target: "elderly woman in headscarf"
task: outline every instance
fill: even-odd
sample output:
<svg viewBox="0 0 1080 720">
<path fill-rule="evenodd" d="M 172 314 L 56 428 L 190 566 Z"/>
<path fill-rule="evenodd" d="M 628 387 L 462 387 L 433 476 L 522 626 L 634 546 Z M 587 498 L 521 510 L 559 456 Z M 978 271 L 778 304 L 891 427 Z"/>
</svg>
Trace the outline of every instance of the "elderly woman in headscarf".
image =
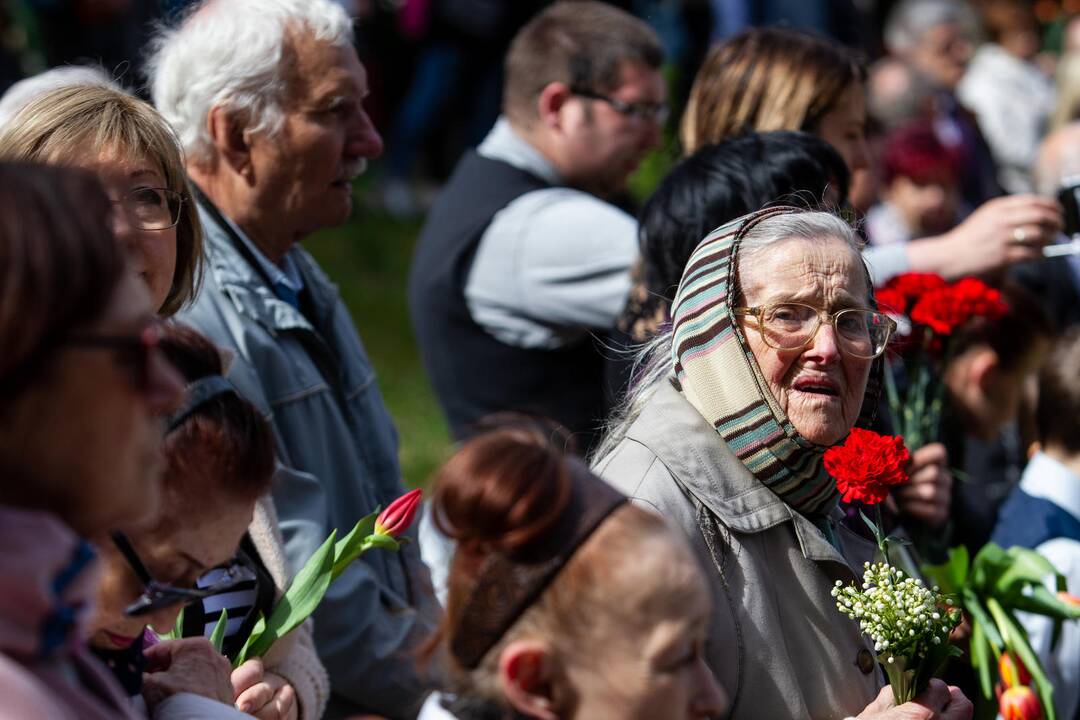
<svg viewBox="0 0 1080 720">
<path fill-rule="evenodd" d="M 874 547 L 838 524 L 838 490 L 822 464 L 826 448 L 842 442 L 854 425 L 868 422 L 876 404 L 883 353 L 894 323 L 877 310 L 856 235 L 847 223 L 830 213 L 774 208 L 750 214 L 719 228 L 702 241 L 689 260 L 672 307 L 672 327 L 647 346 L 638 379 L 597 452 L 597 471 L 621 490 L 682 526 L 710 572 L 714 601 L 706 659 L 731 698 L 730 718 L 841 718 L 847 715 L 877 716 L 880 679 L 872 649 L 855 624 L 836 611 L 830 592 L 835 580 L 855 581 L 853 568 L 872 555 Z M 959 692 L 935 683 L 937 718 L 965 718 L 972 708 Z"/>
</svg>

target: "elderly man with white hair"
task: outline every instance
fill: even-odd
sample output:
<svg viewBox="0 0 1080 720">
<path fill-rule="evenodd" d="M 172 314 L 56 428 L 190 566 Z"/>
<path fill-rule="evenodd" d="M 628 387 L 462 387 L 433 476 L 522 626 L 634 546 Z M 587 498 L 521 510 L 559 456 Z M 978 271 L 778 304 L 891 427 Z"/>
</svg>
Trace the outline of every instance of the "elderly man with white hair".
<svg viewBox="0 0 1080 720">
<path fill-rule="evenodd" d="M 404 492 L 397 457 L 397 437 L 361 342 L 335 287 L 299 244 L 311 232 L 346 221 L 352 202 L 351 182 L 382 149 L 382 141 L 362 105 L 368 92 L 367 77 L 352 45 L 352 25 L 342 8 L 328 0 L 207 0 L 157 39 L 151 66 L 153 100 L 175 127 L 185 148 L 206 232 L 208 264 L 202 292 L 181 317 L 235 354 L 229 378 L 272 419 L 281 465 L 273 490 L 291 570 L 295 573 L 335 527 L 342 536 L 361 518 Z M 438 610 L 416 544 L 410 544 L 397 553 L 371 552 L 348 569 L 330 588 L 315 615 L 315 641 L 333 684 L 328 717 L 370 712 L 392 718 L 413 717 L 428 684 L 415 668 L 414 651 L 436 625 Z"/>
</svg>

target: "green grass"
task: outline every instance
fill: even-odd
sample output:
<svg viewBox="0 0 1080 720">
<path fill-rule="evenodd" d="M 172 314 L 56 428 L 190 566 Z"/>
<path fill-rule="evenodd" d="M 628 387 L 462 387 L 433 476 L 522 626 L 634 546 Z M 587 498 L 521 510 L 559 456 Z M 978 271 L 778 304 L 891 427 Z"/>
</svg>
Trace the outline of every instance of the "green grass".
<svg viewBox="0 0 1080 720">
<path fill-rule="evenodd" d="M 361 207 L 351 221 L 340 227 L 323 231 L 305 241 L 304 245 L 338 286 L 377 372 L 380 388 L 400 434 L 400 458 L 405 482 L 409 487 L 424 486 L 431 474 L 452 450 L 447 427 L 419 358 L 408 317 L 406 297 L 406 280 L 413 247 L 420 228 L 420 222 L 397 220 L 380 211 Z"/>
</svg>

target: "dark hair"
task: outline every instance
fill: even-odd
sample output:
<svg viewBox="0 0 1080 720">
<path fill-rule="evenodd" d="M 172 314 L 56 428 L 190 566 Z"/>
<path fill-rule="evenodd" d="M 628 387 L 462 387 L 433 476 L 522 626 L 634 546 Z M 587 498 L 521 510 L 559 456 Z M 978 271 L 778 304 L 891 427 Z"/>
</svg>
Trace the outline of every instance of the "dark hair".
<svg viewBox="0 0 1080 720">
<path fill-rule="evenodd" d="M 1008 309 L 1001 317 L 991 320 L 984 317 L 978 317 L 968 322 L 953 334 L 950 349 L 955 358 L 973 346 L 984 345 L 990 347 L 998 357 L 999 365 L 1003 371 L 1010 371 L 1018 367 L 1032 347 L 1041 339 L 1053 339 L 1055 335 L 1054 325 L 1043 307 L 1033 295 L 1022 287 L 1012 282 L 1003 282 L 998 289 Z"/>
<path fill-rule="evenodd" d="M 113 236 L 107 220 L 112 206 L 96 178 L 86 171 L 19 163 L 0 163 L 0 349 L 0 388 L 7 403 L 38 375 L 52 352 L 68 334 L 100 317 L 114 294 L 125 269 L 125 255 Z"/>
<path fill-rule="evenodd" d="M 1039 26 L 1037 18 L 1031 3 L 1026 0 L 984 0 L 980 10 L 984 27 L 988 38 L 991 42 L 1000 43 L 1005 35 L 1010 32 L 1028 29 L 1034 32 L 1038 32 Z"/>
<path fill-rule="evenodd" d="M 955 151 L 941 143 L 931 123 L 927 121 L 914 121 L 890 133 L 885 140 L 882 156 L 883 181 L 888 184 L 900 176 L 918 183 L 940 180 L 956 183 L 961 173 L 961 160 Z"/>
<path fill-rule="evenodd" d="M 663 50 L 656 34 L 647 24 L 626 12 L 605 3 L 583 0 L 558 2 L 537 15 L 518 32 L 509 49 L 505 64 L 504 110 L 511 120 L 526 126 L 536 119 L 536 100 L 545 86 L 553 82 L 562 82 L 571 87 L 598 92 L 608 92 L 620 86 L 623 62 L 638 62 L 657 70 L 663 61 Z"/>
<path fill-rule="evenodd" d="M 1039 377 L 1035 417 L 1038 438 L 1044 447 L 1057 446 L 1070 453 L 1080 453 L 1080 329 L 1073 328 L 1061 337 L 1049 354 L 1042 366 Z"/>
<path fill-rule="evenodd" d="M 703 147 L 680 163 L 669 173 L 646 203 L 639 217 L 640 277 L 646 295 L 628 306 L 618 325 L 628 329 L 641 317 L 653 317 L 659 304 L 670 305 L 692 252 L 708 233 L 727 222 L 773 203 L 793 204 L 815 209 L 825 207 L 824 196 L 828 186 L 837 189 L 837 201 L 843 203 L 848 193 L 849 172 L 841 156 L 828 142 L 808 133 L 782 131 L 769 133 L 752 133 Z"/>
<path fill-rule="evenodd" d="M 251 403 L 233 392 L 216 396 L 200 406 L 165 438 L 166 471 L 163 477 L 163 486 L 166 496 L 164 517 L 181 514 L 168 511 L 178 503 L 184 506 L 194 501 L 203 502 L 221 494 L 239 501 L 253 501 L 269 489 L 274 465 L 274 439 L 268 422 Z M 218 348 L 193 328 L 177 323 L 167 323 L 160 346 L 167 359 L 176 367 L 189 383 L 204 377 L 224 374 L 223 362 Z"/>
<path fill-rule="evenodd" d="M 779 28 L 751 28 L 711 48 L 696 77 L 682 120 L 681 139 L 685 153 L 690 153 L 707 144 L 715 143 L 749 131 L 796 130 L 815 132 L 819 123 L 849 87 L 866 79 L 864 61 L 848 49 L 828 39 L 803 31 Z"/>
</svg>

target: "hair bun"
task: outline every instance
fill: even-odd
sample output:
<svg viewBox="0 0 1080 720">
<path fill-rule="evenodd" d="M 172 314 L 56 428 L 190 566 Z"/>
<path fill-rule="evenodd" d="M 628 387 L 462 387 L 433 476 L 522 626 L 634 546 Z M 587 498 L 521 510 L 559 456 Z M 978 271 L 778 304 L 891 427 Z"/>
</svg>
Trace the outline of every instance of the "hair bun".
<svg viewBox="0 0 1080 720">
<path fill-rule="evenodd" d="M 571 479 L 564 452 L 556 441 L 563 435 L 531 420 L 516 418 L 511 424 L 488 432 L 469 441 L 434 477 L 434 516 L 437 527 L 448 536 L 466 547 L 510 553 L 523 549 L 543 536 L 559 518 L 569 500 Z"/>
</svg>

